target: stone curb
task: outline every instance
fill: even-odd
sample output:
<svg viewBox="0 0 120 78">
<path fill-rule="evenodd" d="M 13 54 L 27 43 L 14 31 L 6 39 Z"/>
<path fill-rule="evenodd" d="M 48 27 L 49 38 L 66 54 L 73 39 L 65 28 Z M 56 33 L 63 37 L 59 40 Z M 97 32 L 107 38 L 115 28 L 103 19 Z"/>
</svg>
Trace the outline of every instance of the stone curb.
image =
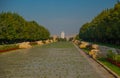
<svg viewBox="0 0 120 78">
<path fill-rule="evenodd" d="M 116 73 L 106 66 L 99 61 L 95 59 L 92 59 L 95 61 L 99 64 L 111 74 L 116 78 L 120 78 L 120 76 L 116 74 Z"/>
</svg>

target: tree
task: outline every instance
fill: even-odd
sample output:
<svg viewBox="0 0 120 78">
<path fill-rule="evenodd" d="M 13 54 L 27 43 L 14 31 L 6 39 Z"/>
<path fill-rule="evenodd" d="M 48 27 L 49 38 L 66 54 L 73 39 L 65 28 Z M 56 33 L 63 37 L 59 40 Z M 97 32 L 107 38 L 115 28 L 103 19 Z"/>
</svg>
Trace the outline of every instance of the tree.
<svg viewBox="0 0 120 78">
<path fill-rule="evenodd" d="M 79 37 L 83 39 L 84 40 L 96 42 L 101 42 L 115 44 L 119 45 L 120 43 L 120 34 L 119 36 L 120 32 L 120 17 L 119 19 L 120 15 L 120 3 L 118 2 L 119 3 L 115 4 L 114 8 L 104 10 L 99 14 L 90 22 L 83 25 L 80 29 L 79 33 Z"/>
<path fill-rule="evenodd" d="M 3 12 L 1 13 L 0 14 L 0 43 L 12 43 L 25 41 L 29 41 L 42 40 L 48 39 L 50 35 L 49 31 L 45 28 L 37 23 L 38 22 L 32 21 L 29 22 L 27 21 L 21 16 L 16 13 L 6 12 L 5 13 Z"/>
</svg>

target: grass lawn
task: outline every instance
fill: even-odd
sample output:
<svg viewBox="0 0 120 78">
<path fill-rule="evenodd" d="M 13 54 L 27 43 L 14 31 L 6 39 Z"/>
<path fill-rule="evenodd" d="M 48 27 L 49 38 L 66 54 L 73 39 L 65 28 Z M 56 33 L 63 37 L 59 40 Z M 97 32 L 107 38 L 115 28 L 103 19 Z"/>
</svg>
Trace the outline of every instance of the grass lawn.
<svg viewBox="0 0 120 78">
<path fill-rule="evenodd" d="M 113 71 L 120 76 L 120 68 L 114 65 L 109 62 L 104 58 L 100 58 L 102 59 L 98 59 L 99 61 L 109 68 Z"/>
<path fill-rule="evenodd" d="M 0 45 L 0 51 L 3 50 L 5 50 L 13 48 L 17 48 L 19 47 L 15 44 L 10 44 L 8 45 Z"/>
</svg>

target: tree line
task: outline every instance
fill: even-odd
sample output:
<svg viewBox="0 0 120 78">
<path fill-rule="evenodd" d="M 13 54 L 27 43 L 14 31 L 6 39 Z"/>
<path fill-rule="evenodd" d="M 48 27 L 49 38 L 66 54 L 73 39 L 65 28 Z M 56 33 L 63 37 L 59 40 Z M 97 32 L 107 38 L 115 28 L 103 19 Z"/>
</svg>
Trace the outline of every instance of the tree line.
<svg viewBox="0 0 120 78">
<path fill-rule="evenodd" d="M 7 12 L 3 12 L 1 13 L 0 14 L 0 44 L 11 43 L 16 43 L 26 41 L 30 41 L 43 40 L 48 39 L 50 35 L 49 31 L 44 27 L 38 24 L 37 22 L 33 21 L 26 21 L 23 17 L 16 13 Z"/>
<path fill-rule="evenodd" d="M 109 43 L 119 45 L 120 43 L 120 2 L 119 2 L 112 8 L 103 10 L 100 14 L 99 14 L 90 22 L 84 24 L 80 29 L 79 33 L 79 37 L 83 40 L 92 42 L 96 42 Z"/>
</svg>

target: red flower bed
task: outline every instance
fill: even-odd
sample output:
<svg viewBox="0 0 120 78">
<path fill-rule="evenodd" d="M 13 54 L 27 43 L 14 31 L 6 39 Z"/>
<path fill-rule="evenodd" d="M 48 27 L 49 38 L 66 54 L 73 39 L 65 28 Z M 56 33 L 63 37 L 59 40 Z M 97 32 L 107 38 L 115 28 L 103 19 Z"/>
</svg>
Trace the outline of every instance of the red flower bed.
<svg viewBox="0 0 120 78">
<path fill-rule="evenodd" d="M 120 63 L 119 63 L 115 65 L 119 66 L 117 67 L 120 67 Z"/>
<path fill-rule="evenodd" d="M 107 58 L 107 62 L 108 61 L 113 64 L 119 67 L 120 67 L 120 63 L 115 61 L 110 58 Z"/>
<path fill-rule="evenodd" d="M 16 47 L 17 48 L 12 48 L 4 50 L 0 50 L 0 52 L 5 52 L 13 50 L 20 49 Z"/>
</svg>

